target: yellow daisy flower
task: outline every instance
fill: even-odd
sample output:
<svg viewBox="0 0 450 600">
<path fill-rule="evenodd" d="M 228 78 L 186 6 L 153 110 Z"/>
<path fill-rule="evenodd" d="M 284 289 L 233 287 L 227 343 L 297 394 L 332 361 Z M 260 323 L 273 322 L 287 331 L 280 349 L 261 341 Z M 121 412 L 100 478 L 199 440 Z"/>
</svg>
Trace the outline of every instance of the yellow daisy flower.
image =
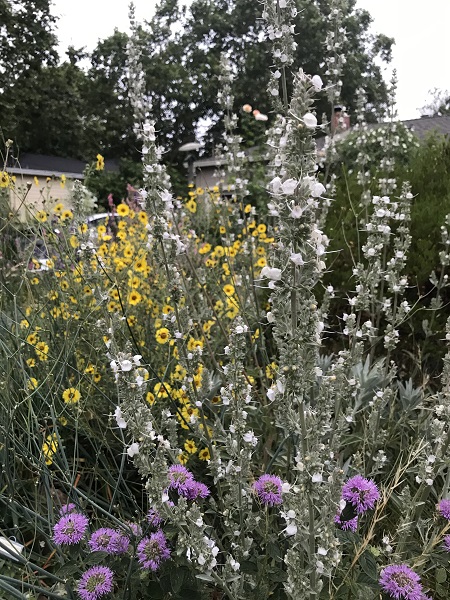
<svg viewBox="0 0 450 600">
<path fill-rule="evenodd" d="M 99 152 L 96 157 L 97 160 L 96 165 L 96 170 L 103 170 L 104 168 L 104 158 Z"/>
<path fill-rule="evenodd" d="M 161 328 L 156 331 L 155 337 L 156 341 L 160 344 L 164 344 L 168 342 L 170 338 L 170 333 L 168 329 L 166 328 Z"/>
<path fill-rule="evenodd" d="M 141 302 L 142 297 L 140 293 L 138 291 L 134 290 L 128 295 L 128 302 L 129 304 L 134 306 Z"/>
<path fill-rule="evenodd" d="M 200 451 L 198 454 L 200 460 L 207 461 L 211 459 L 210 453 L 208 448 L 205 448 L 201 450 Z"/>
<path fill-rule="evenodd" d="M 71 210 L 67 209 L 62 212 L 60 217 L 62 222 L 70 220 L 74 219 L 73 218 L 73 213 Z"/>
<path fill-rule="evenodd" d="M 194 440 L 189 440 L 189 439 L 184 443 L 184 447 L 187 453 L 190 454 L 195 454 L 197 451 L 197 447 Z"/>
<path fill-rule="evenodd" d="M 130 210 L 129 206 L 123 203 L 120 203 L 116 208 L 116 210 L 117 214 L 123 217 L 128 216 L 130 212 Z"/>
<path fill-rule="evenodd" d="M 223 288 L 224 293 L 228 296 L 232 296 L 235 292 L 235 290 L 234 286 L 230 284 L 226 284 Z"/>
<path fill-rule="evenodd" d="M 37 213 L 36 213 L 35 217 L 38 221 L 42 223 L 46 222 L 48 218 L 48 213 L 44 210 L 42 210 Z"/>
<path fill-rule="evenodd" d="M 189 455 L 184 452 L 180 454 L 177 456 L 179 462 L 183 465 L 187 464 L 189 457 Z"/>
<path fill-rule="evenodd" d="M 191 198 L 185 205 L 189 212 L 193 213 L 192 214 L 196 213 L 197 207 L 197 203 Z"/>
<path fill-rule="evenodd" d="M 148 222 L 148 218 L 147 214 L 143 211 L 141 211 L 136 215 L 138 216 L 138 220 L 144 225 L 146 225 Z"/>
<path fill-rule="evenodd" d="M 159 383 L 159 382 L 155 384 L 154 389 L 155 397 L 158 398 L 167 398 L 171 392 L 171 386 L 167 383 Z"/>
<path fill-rule="evenodd" d="M 36 378 L 32 377 L 28 379 L 27 386 L 28 390 L 35 390 L 38 386 L 38 382 Z"/>
<path fill-rule="evenodd" d="M 77 404 L 81 397 L 81 393 L 75 388 L 71 387 L 63 391 L 62 398 L 66 404 Z"/>
<path fill-rule="evenodd" d="M 38 357 L 41 361 L 45 361 L 48 360 L 48 352 L 49 348 L 47 344 L 44 342 L 38 342 L 35 347 L 35 351 Z"/>
<path fill-rule="evenodd" d="M 0 188 L 5 188 L 9 186 L 10 184 L 10 179 L 9 174 L 5 171 L 1 171 L 0 174 Z"/>
</svg>

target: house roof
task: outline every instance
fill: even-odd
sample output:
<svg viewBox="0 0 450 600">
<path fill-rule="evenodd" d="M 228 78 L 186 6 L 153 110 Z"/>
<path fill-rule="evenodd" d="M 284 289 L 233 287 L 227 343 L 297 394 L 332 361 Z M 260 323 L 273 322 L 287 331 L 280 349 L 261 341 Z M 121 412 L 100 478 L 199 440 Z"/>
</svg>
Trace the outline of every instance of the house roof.
<svg viewBox="0 0 450 600">
<path fill-rule="evenodd" d="M 420 118 L 401 121 L 398 121 L 414 132 L 420 140 L 428 134 L 434 132 L 444 135 L 450 135 L 450 116 L 439 116 L 429 117 L 425 116 Z M 227 164 L 226 158 L 205 157 L 194 161 L 194 165 L 195 169 L 199 169 L 219 166 Z M 264 161 L 265 159 L 260 147 L 253 147 L 244 151 L 248 158 L 249 162 L 260 160 Z M 326 136 L 321 136 L 316 139 L 317 150 L 321 150 L 324 147 Z M 342 139 L 347 135 L 352 132 L 352 127 L 347 130 L 336 134 L 335 139 Z M 388 123 L 371 123 L 366 126 L 371 129 L 388 125 Z"/>
<path fill-rule="evenodd" d="M 86 162 L 77 159 L 30 153 L 22 153 L 18 159 L 12 160 L 8 166 L 9 173 L 20 173 L 26 175 L 33 175 L 50 176 L 54 175 L 59 176 L 63 174 L 71 178 L 76 178 L 80 179 L 84 178 L 83 173 L 86 167 Z M 118 161 L 114 159 L 107 159 L 105 162 L 105 171 L 118 171 L 119 168 Z"/>
<path fill-rule="evenodd" d="M 420 138 L 422 138 L 429 133 L 433 131 L 445 135 L 450 135 L 450 115 L 448 116 L 425 116 L 418 119 L 414 119 L 402 121 L 405 126 L 413 130 L 416 135 Z"/>
<path fill-rule="evenodd" d="M 227 164 L 227 159 L 220 157 L 210 156 L 208 157 L 204 157 L 194 161 L 194 168 L 199 169 L 206 167 L 214 167 L 223 165 Z M 265 158 L 260 146 L 255 146 L 244 149 L 244 152 L 249 162 L 263 161 Z"/>
</svg>

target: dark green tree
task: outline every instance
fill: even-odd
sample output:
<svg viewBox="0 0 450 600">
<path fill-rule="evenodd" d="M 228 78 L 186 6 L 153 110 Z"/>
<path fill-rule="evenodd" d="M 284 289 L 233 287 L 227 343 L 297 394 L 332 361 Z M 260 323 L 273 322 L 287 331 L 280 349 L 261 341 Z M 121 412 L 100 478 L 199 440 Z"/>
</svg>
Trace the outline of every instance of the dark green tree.
<svg viewBox="0 0 450 600">
<path fill-rule="evenodd" d="M 130 107 L 127 74 L 127 35 L 116 30 L 112 36 L 100 42 L 90 56 L 91 65 L 86 71 L 79 66 L 84 51 L 72 48 L 67 51 L 68 61 L 57 67 L 52 28 L 54 21 L 48 10 L 49 1 L 16 2 L 0 0 L 0 14 L 7 24 L 6 30 L 13 40 L 22 36 L 13 52 L 4 58 L 17 65 L 9 71 L 8 87 L 0 91 L 0 111 L 4 135 L 16 140 L 22 150 L 76 157 L 89 161 L 100 151 L 106 158 L 123 158 L 129 161 L 139 161 L 138 145 L 133 132 L 133 115 Z M 231 61 L 236 77 L 233 91 L 238 111 L 247 102 L 267 115 L 272 103 L 266 91 L 271 61 L 269 45 L 263 36 L 262 5 L 242 0 L 194 0 L 189 8 L 179 6 L 178 0 L 162 0 L 152 20 L 138 31 L 146 83 L 146 92 L 165 152 L 164 159 L 176 183 L 185 181 L 184 157 L 178 151 L 180 145 L 195 138 L 199 127 L 206 131 L 206 153 L 210 152 L 222 136 L 221 112 L 216 102 L 220 56 L 224 51 Z M 343 51 L 348 59 L 343 76 L 342 99 L 348 110 L 353 113 L 357 89 L 362 85 L 366 88 L 369 102 L 379 116 L 386 105 L 387 91 L 376 59 L 389 60 L 392 40 L 383 35 L 371 37 L 368 31 L 371 21 L 368 11 L 356 10 L 356 0 L 350 0 L 346 22 L 347 34 Z M 329 10 L 328 0 L 297 0 L 296 39 L 298 43 L 293 70 L 303 67 L 307 73 L 323 75 L 324 42 L 329 24 L 326 18 Z M 241 113 L 240 128 L 247 146 L 264 144 L 265 123 L 249 121 L 249 115 Z M 318 99 L 317 114 L 330 111 L 324 94 Z"/>
<path fill-rule="evenodd" d="M 128 98 L 128 83 L 126 69 L 128 35 L 115 29 L 113 35 L 98 43 L 90 57 L 91 65 L 87 72 L 86 82 L 83 91 L 83 97 L 85 104 L 85 146 L 90 157 L 100 151 L 106 157 L 117 158 L 122 157 L 138 160 L 137 144 L 133 129 L 133 114 Z"/>
<path fill-rule="evenodd" d="M 16 104 L 27 99 L 31 104 L 33 97 L 33 84 L 37 75 L 44 65 L 55 65 L 58 58 L 55 48 L 57 40 L 54 34 L 55 19 L 50 10 L 51 0 L 0 0 L 0 63 L 1 67 L 0 94 L 0 126 L 4 137 L 15 138 L 17 119 L 15 110 Z M 17 87 L 18 80 L 22 81 L 21 86 Z"/>
<path fill-rule="evenodd" d="M 58 58 L 55 48 L 57 40 L 54 34 L 56 19 L 51 13 L 51 0 L 0 0 L 0 63 L 2 67 L 2 81 L 0 89 L 1 92 L 13 85 L 17 77 L 29 70 L 39 70 L 43 64 L 55 64 Z"/>
<path fill-rule="evenodd" d="M 231 62 L 236 76 L 234 93 L 236 101 L 236 110 L 246 102 L 265 113 L 270 110 L 271 102 L 266 91 L 271 60 L 268 42 L 263 38 L 264 23 L 259 17 L 261 6 L 244 0 L 194 0 L 187 12 L 180 9 L 176 0 L 164 0 L 143 35 L 147 37 L 148 59 L 146 70 L 148 85 L 160 99 L 159 112 L 167 120 L 162 129 L 170 123 L 175 125 L 172 135 L 168 139 L 179 141 L 193 132 L 195 125 L 206 120 L 211 124 L 208 139 L 210 147 L 217 141 L 221 125 L 214 125 L 219 121 L 220 113 L 216 101 L 220 55 L 225 51 Z M 342 102 L 352 114 L 356 106 L 356 90 L 362 86 L 367 90 L 368 102 L 374 109 L 368 119 L 374 120 L 385 112 L 387 97 L 387 88 L 376 59 L 390 60 L 393 40 L 383 35 L 373 36 L 369 33 L 371 18 L 367 11 L 356 9 L 356 0 L 350 0 L 345 21 L 347 33 L 343 50 L 347 58 L 343 76 Z M 301 67 L 308 73 L 323 75 L 323 61 L 325 38 L 330 25 L 327 17 L 330 9 L 328 0 L 297 0 L 296 39 L 298 43 L 293 71 Z M 326 97 L 318 100 L 317 114 L 330 113 Z"/>
<path fill-rule="evenodd" d="M 30 152 L 76 158 L 84 158 L 84 149 L 83 145 L 85 108 L 82 93 L 86 76 L 79 67 L 69 61 L 57 66 L 43 66 L 39 69 L 27 71 L 20 75 L 13 86 L 4 94 L 13 105 L 4 124 L 4 133 L 16 143 L 16 152 Z"/>
</svg>

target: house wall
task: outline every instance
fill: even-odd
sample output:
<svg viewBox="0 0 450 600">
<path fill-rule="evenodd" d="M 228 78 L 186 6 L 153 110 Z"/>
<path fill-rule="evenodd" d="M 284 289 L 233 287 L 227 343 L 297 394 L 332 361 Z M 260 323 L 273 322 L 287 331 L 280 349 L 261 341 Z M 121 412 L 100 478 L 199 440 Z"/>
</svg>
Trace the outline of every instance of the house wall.
<svg viewBox="0 0 450 600">
<path fill-rule="evenodd" d="M 11 212 L 16 215 L 23 222 L 31 220 L 34 214 L 39 211 L 44 209 L 48 211 L 59 202 L 63 203 L 65 208 L 70 208 L 69 198 L 72 184 L 72 180 L 67 178 L 64 186 L 61 185 L 61 180 L 58 178 L 47 181 L 47 177 L 43 176 L 36 176 L 37 183 L 32 175 L 16 176 L 15 186 L 10 189 L 10 202 Z"/>
<path fill-rule="evenodd" d="M 216 167 L 205 167 L 201 168 L 196 168 L 195 173 L 195 185 L 197 188 L 210 189 L 215 186 L 219 184 L 219 179 L 216 175 L 218 168 Z"/>
</svg>

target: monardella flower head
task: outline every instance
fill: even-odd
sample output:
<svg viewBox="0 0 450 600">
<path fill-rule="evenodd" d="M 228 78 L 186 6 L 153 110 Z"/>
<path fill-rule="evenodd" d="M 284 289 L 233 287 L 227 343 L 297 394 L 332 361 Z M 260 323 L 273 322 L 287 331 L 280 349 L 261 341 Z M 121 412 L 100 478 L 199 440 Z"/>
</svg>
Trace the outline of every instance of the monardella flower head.
<svg viewBox="0 0 450 600">
<path fill-rule="evenodd" d="M 438 506 L 438 510 L 441 516 L 448 520 L 450 520 L 450 499 L 444 499 L 439 502 Z"/>
<path fill-rule="evenodd" d="M 62 506 L 59 512 L 60 516 L 63 516 L 72 513 L 76 511 L 76 505 L 73 503 L 69 503 L 67 504 Z"/>
<path fill-rule="evenodd" d="M 341 517 L 341 513 L 339 513 L 335 515 L 334 519 L 334 523 L 341 529 L 345 531 L 349 530 L 350 531 L 354 532 L 357 530 L 358 522 L 358 515 L 353 518 L 346 520 L 342 520 Z"/>
<path fill-rule="evenodd" d="M 377 486 L 372 480 L 366 479 L 359 475 L 356 475 L 348 480 L 343 486 L 342 497 L 346 502 L 350 502 L 354 507 L 357 514 L 362 514 L 368 510 L 373 509 L 380 496 Z"/>
<path fill-rule="evenodd" d="M 193 480 L 193 474 L 187 469 L 181 465 L 174 465 L 169 468 L 168 473 L 169 485 L 169 489 L 173 489 L 182 494 L 188 491 L 188 486 Z"/>
<path fill-rule="evenodd" d="M 418 574 L 405 564 L 391 565 L 382 570 L 379 583 L 383 591 L 396 600 L 424 600 L 425 598 Z"/>
<path fill-rule="evenodd" d="M 88 526 L 88 518 L 80 513 L 74 512 L 61 517 L 59 521 L 55 524 L 53 532 L 53 538 L 56 544 L 64 545 L 65 544 L 71 545 L 80 542 L 84 535 Z"/>
<path fill-rule="evenodd" d="M 282 504 L 282 498 L 281 494 L 282 490 L 282 482 L 280 478 L 274 475 L 264 474 L 253 484 L 253 488 L 262 504 L 265 504 L 271 506 Z"/>
<path fill-rule="evenodd" d="M 157 510 L 152 508 L 148 511 L 147 515 L 147 519 L 150 524 L 151 525 L 155 527 L 159 527 L 161 524 L 163 520 L 161 516 Z"/>
<path fill-rule="evenodd" d="M 107 567 L 101 566 L 94 566 L 85 572 L 78 583 L 78 593 L 82 600 L 95 600 L 109 593 L 113 590 L 113 571 Z"/>
<path fill-rule="evenodd" d="M 128 521 L 124 523 L 128 526 L 132 533 L 135 537 L 139 537 L 142 536 L 142 528 L 139 524 L 132 522 L 128 522 Z"/>
<path fill-rule="evenodd" d="M 450 552 L 450 535 L 445 535 L 443 539 L 443 545 L 442 547 L 445 551 Z"/>
<path fill-rule="evenodd" d="M 102 551 L 112 555 L 119 555 L 125 553 L 128 549 L 130 542 L 129 538 L 119 531 L 109 528 L 100 528 L 93 533 L 90 538 L 88 543 L 92 551 Z"/>
<path fill-rule="evenodd" d="M 205 484 L 192 480 L 187 482 L 186 489 L 180 490 L 180 494 L 186 498 L 190 500 L 195 500 L 199 498 L 203 499 L 209 496 L 210 492 L 208 488 Z"/>
<path fill-rule="evenodd" d="M 142 567 L 153 571 L 157 571 L 162 563 L 170 557 L 170 551 L 167 545 L 167 540 L 163 532 L 160 530 L 147 537 L 143 538 L 139 544 L 138 543 L 137 552 L 138 560 Z"/>
</svg>

